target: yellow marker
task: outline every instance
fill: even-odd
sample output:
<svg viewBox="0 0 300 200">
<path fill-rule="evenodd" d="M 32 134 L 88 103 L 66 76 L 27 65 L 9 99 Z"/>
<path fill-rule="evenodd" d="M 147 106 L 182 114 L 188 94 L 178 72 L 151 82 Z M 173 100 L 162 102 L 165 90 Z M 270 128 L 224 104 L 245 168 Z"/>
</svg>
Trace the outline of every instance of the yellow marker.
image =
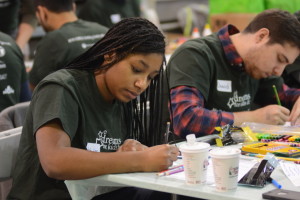
<svg viewBox="0 0 300 200">
<path fill-rule="evenodd" d="M 216 138 L 215 141 L 216 141 L 216 145 L 219 147 L 222 147 L 223 145 L 222 140 L 220 138 Z"/>
</svg>

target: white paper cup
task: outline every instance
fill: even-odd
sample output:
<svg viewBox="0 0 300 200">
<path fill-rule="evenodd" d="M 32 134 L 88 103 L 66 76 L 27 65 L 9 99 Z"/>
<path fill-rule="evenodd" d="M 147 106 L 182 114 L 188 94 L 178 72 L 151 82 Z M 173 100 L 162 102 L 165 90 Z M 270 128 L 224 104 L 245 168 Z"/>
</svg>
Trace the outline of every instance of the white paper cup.
<svg viewBox="0 0 300 200">
<path fill-rule="evenodd" d="M 233 190 L 237 188 L 238 176 L 239 165 L 240 149 L 230 148 L 225 147 L 223 148 L 217 148 L 210 151 L 210 155 L 212 159 L 212 161 L 216 190 L 224 192 L 224 191 Z"/>
<path fill-rule="evenodd" d="M 203 184 L 206 182 L 206 178 L 208 163 L 208 153 L 210 146 L 208 143 L 200 142 L 196 142 L 192 145 L 186 144 L 182 144 L 179 148 L 182 154 L 184 168 L 185 178 L 187 184 Z"/>
</svg>

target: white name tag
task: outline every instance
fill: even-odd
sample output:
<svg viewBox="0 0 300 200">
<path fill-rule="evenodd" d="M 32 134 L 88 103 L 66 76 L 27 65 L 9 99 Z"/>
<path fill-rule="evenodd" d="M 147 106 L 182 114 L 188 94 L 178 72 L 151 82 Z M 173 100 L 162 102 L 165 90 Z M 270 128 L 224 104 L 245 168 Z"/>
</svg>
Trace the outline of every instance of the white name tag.
<svg viewBox="0 0 300 200">
<path fill-rule="evenodd" d="M 92 143 L 88 143 L 86 149 L 87 147 L 87 150 L 95 152 L 100 152 L 100 144 Z"/>
<path fill-rule="evenodd" d="M 217 80 L 217 90 L 223 92 L 232 92 L 232 82 L 227 80 Z"/>
</svg>

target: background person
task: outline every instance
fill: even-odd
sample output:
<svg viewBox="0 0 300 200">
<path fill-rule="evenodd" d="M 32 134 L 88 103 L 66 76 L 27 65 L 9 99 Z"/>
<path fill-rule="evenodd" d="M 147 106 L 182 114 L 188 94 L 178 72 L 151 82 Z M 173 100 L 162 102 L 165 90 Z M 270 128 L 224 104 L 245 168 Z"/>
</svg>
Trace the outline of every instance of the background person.
<svg viewBox="0 0 300 200">
<path fill-rule="evenodd" d="M 31 92 L 29 88 L 29 85 L 25 67 L 22 53 L 20 49 L 17 45 L 13 38 L 6 34 L 0 32 L 0 92 L 1 90 L 0 97 L 0 111 L 8 107 L 16 104 L 22 102 L 29 101 L 31 98 Z"/>
<path fill-rule="evenodd" d="M 171 114 L 173 122 L 174 132 L 182 137 L 193 132 L 198 136 L 208 135 L 214 132 L 215 127 L 230 124 L 238 126 L 245 122 L 256 122 L 270 124 L 284 124 L 287 120 L 294 124 L 298 124 L 300 111 L 299 90 L 289 89 L 283 85 L 280 76 L 287 65 L 293 63 L 300 51 L 300 24 L 295 16 L 286 11 L 276 10 L 266 10 L 256 16 L 250 24 L 241 33 L 232 25 L 226 26 L 216 33 L 204 38 L 191 40 L 185 43 L 174 52 L 168 64 L 168 73 L 170 82 Z M 280 99 L 285 107 L 277 105 L 272 85 L 276 85 L 280 93 Z M 261 107 L 253 110 L 254 103 Z"/>
<path fill-rule="evenodd" d="M 83 4 L 78 12 L 78 17 L 85 20 L 99 23 L 100 24 L 107 27 L 111 27 L 122 19 L 130 17 L 140 17 L 141 15 L 140 0 L 87 0 Z"/>
<path fill-rule="evenodd" d="M 37 21 L 32 0 L 2 0 L 0 3 L 0 31 L 4 32 L 14 38 L 15 38 L 16 42 L 22 50 L 23 50 L 31 37 L 37 25 Z"/>
<path fill-rule="evenodd" d="M 36 13 L 39 23 L 47 33 L 38 44 L 34 58 L 33 66 L 29 73 L 30 88 L 33 90 L 40 81 L 49 74 L 63 67 L 76 57 L 81 54 L 94 44 L 97 41 L 103 37 L 107 30 L 107 28 L 96 23 L 89 22 L 78 19 L 75 13 L 75 5 L 73 0 L 34 0 L 36 8 Z"/>
<path fill-rule="evenodd" d="M 298 57 L 293 64 L 287 66 L 283 72 L 282 76 L 284 80 L 284 82 L 287 86 L 295 88 L 300 88 L 300 57 Z M 297 18 L 299 22 L 300 20 L 300 10 L 294 13 L 294 14 Z"/>
</svg>

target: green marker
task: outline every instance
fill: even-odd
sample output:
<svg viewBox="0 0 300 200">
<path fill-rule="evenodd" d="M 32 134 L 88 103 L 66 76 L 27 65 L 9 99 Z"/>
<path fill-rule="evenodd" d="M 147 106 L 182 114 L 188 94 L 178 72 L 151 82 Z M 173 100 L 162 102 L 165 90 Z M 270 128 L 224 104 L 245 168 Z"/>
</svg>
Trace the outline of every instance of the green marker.
<svg viewBox="0 0 300 200">
<path fill-rule="evenodd" d="M 275 95 L 278 105 L 282 106 L 281 105 L 281 104 L 278 94 L 277 90 L 274 84 L 273 87 L 273 88 Z"/>
</svg>

